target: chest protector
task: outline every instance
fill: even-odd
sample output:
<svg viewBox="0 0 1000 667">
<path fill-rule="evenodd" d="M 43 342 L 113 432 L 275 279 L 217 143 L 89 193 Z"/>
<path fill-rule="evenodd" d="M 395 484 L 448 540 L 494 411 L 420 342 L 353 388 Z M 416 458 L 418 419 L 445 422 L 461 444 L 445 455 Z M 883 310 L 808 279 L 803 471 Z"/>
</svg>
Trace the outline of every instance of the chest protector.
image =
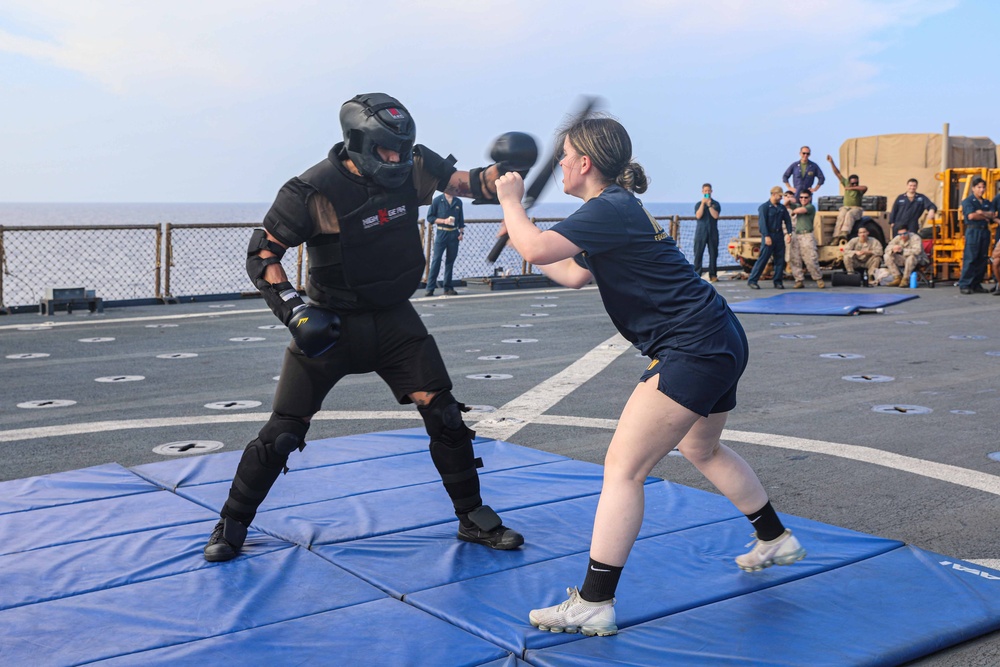
<svg viewBox="0 0 1000 667">
<path fill-rule="evenodd" d="M 307 240 L 309 264 L 308 292 L 311 298 L 342 310 L 385 309 L 409 299 L 418 287 L 424 271 L 425 262 L 418 223 L 418 198 L 411 174 L 398 188 L 387 189 L 348 171 L 337 157 L 338 144 L 331 152 L 330 157 L 306 171 L 300 178 L 328 198 L 336 210 L 341 233 L 317 235 Z"/>
</svg>

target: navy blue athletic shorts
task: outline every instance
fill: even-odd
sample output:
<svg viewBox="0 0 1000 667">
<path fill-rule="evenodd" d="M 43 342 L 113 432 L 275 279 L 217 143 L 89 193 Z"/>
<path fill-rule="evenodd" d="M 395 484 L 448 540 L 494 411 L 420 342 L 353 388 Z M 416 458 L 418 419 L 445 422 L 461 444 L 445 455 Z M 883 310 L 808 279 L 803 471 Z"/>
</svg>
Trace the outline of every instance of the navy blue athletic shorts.
<svg viewBox="0 0 1000 667">
<path fill-rule="evenodd" d="M 654 358 L 640 378 L 642 383 L 654 375 L 659 375 L 658 387 L 659 391 L 686 408 L 702 416 L 731 411 L 736 405 L 737 384 L 748 362 L 749 351 L 747 338 L 736 316 L 729 311 L 729 321 L 725 327 L 707 337 L 681 349 L 666 349 Z"/>
</svg>

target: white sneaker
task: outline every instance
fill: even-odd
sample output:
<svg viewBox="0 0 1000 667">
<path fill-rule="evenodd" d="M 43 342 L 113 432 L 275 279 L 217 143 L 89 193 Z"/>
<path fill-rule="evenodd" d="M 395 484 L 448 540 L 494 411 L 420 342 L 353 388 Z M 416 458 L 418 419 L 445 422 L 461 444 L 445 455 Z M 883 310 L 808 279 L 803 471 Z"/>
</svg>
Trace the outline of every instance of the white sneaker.
<svg viewBox="0 0 1000 667">
<path fill-rule="evenodd" d="M 608 636 L 616 634 L 618 630 L 615 621 L 614 600 L 599 602 L 590 602 L 581 598 L 577 588 L 567 588 L 569 599 L 558 605 L 541 609 L 532 610 L 529 615 L 530 623 L 541 631 L 575 633 L 580 632 L 587 636 Z"/>
<path fill-rule="evenodd" d="M 806 551 L 792 534 L 787 528 L 779 537 L 769 541 L 764 541 L 756 539 L 745 546 L 753 546 L 751 551 L 734 559 L 742 570 L 750 572 L 761 570 L 775 564 L 780 565 L 788 565 L 803 559 L 806 555 Z"/>
</svg>

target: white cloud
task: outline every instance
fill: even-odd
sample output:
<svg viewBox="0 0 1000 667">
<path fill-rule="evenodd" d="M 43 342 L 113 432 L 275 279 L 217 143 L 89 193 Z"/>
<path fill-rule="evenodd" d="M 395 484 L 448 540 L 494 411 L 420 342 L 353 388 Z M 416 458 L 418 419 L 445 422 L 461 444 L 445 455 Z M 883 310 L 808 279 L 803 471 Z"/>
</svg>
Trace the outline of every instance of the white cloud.
<svg viewBox="0 0 1000 667">
<path fill-rule="evenodd" d="M 764 55 L 786 49 L 789 72 L 810 50 L 827 53 L 827 66 L 836 65 L 836 57 L 862 59 L 873 51 L 871 44 L 887 27 L 917 22 L 954 6 L 954 2 L 919 0 L 851 0 L 809 3 L 768 0 L 719 0 L 712 2 L 633 0 L 610 6 L 563 0 L 545 3 L 522 1 L 501 2 L 435 1 L 414 3 L 389 0 L 377 3 L 298 0 L 175 0 L 169 3 L 101 0 L 73 3 L 62 0 L 7 0 L 4 11 L 34 29 L 34 37 L 0 30 L 0 50 L 43 60 L 88 77 L 119 93 L 153 94 L 160 85 L 241 89 L 281 85 L 313 76 L 350 75 L 355 68 L 384 69 L 399 76 L 419 74 L 460 78 L 502 76 L 505 63 L 527 64 L 533 58 L 553 69 L 593 68 L 599 72 L 626 71 L 649 60 L 668 62 L 672 68 L 738 68 Z"/>
<path fill-rule="evenodd" d="M 169 2 L 6 0 L 0 10 L 0 59 L 31 74 L 19 78 L 0 71 L 0 80 L 16 83 L 20 106 L 0 108 L 0 142 L 16 142 L 18 159 L 47 165 L 54 148 L 94 170 L 94 178 L 113 183 L 122 165 L 159 159 L 167 175 L 206 170 L 203 180 L 217 185 L 191 198 L 257 199 L 270 197 L 275 183 L 337 139 L 336 109 L 343 100 L 359 91 L 382 90 L 398 96 L 417 116 L 421 141 L 438 150 L 454 152 L 463 167 L 481 160 L 489 137 L 516 127 L 547 141 L 578 93 L 601 94 L 634 135 L 657 188 L 672 187 L 683 166 L 718 154 L 745 161 L 775 159 L 760 154 L 760 144 L 786 138 L 796 144 L 817 127 L 805 120 L 874 97 L 885 83 L 884 51 L 905 38 L 907 29 L 955 7 L 956 0 L 849 0 L 812 2 L 765 0 L 627 0 L 613 4 L 566 0 L 448 1 L 176 0 Z M 19 163 L 10 160 L 0 175 L 0 198 L 39 197 L 18 186 Z M 156 199 L 157 180 L 146 177 L 129 196 Z M 74 175 L 59 181 L 86 193 L 88 186 Z M 249 181 L 268 184 L 264 192 L 247 194 Z M 219 183 L 216 174 L 232 174 L 233 183 Z M 252 176 L 235 176 L 254 164 Z"/>
</svg>

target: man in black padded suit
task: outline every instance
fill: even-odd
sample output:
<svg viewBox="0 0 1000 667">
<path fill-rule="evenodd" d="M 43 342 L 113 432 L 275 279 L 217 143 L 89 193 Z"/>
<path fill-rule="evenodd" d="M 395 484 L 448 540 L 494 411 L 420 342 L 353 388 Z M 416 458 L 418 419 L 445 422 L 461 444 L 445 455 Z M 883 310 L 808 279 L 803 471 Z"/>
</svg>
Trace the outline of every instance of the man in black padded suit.
<svg viewBox="0 0 1000 667">
<path fill-rule="evenodd" d="M 401 404 L 415 402 L 430 437 L 430 453 L 459 519 L 457 538 L 496 549 L 516 549 L 524 543 L 521 534 L 504 526 L 496 512 L 482 502 L 472 432 L 463 422 L 461 412 L 468 409 L 451 395 L 452 384 L 437 347 L 409 300 L 420 284 L 425 263 L 418 224 L 418 206 L 429 204 L 436 190 L 496 205 L 495 180 L 506 171 L 526 172 L 537 159 L 537 146 L 529 135 L 513 132 L 498 137 L 491 150 L 494 165 L 457 172 L 454 157 L 444 158 L 415 142 L 415 125 L 407 109 L 395 99 L 379 92 L 355 96 L 341 107 L 340 118 L 345 140 L 332 148 L 327 158 L 282 186 L 261 228 L 253 232 L 248 249 L 247 272 L 276 316 L 289 327 L 293 339 L 286 351 L 270 419 L 245 449 L 219 520 L 203 552 L 207 561 L 227 561 L 239 555 L 251 521 L 294 450 L 303 450 L 310 419 L 334 385 L 346 375 L 376 371 Z M 306 304 L 290 283 L 279 261 L 287 248 L 307 243 L 309 267 Z"/>
</svg>

